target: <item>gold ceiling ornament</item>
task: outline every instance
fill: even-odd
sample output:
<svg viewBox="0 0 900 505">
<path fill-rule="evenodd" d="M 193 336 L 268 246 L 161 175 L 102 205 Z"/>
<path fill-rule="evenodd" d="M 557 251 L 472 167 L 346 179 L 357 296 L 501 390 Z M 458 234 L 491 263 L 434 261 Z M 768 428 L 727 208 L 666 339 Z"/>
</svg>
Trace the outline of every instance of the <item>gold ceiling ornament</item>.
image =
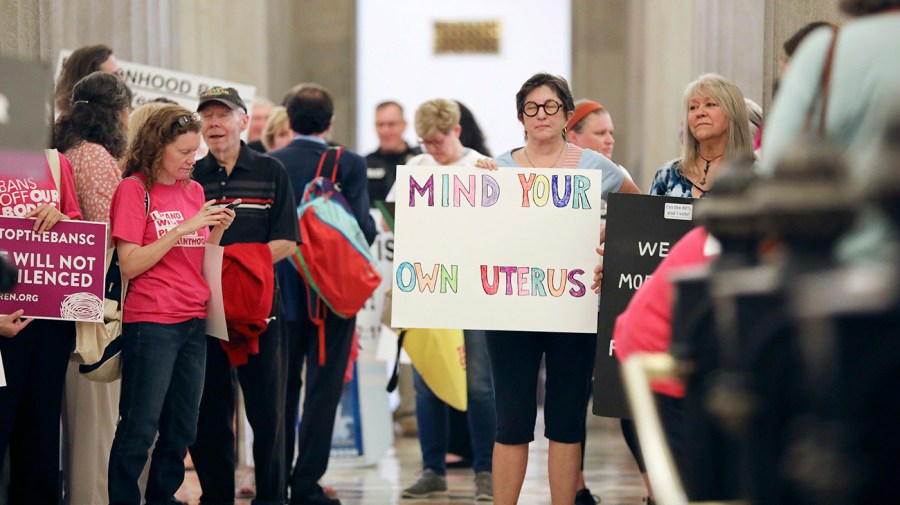
<svg viewBox="0 0 900 505">
<path fill-rule="evenodd" d="M 499 54 L 500 48 L 500 39 L 501 23 L 498 19 L 493 21 L 459 22 L 435 21 L 434 26 L 434 54 Z"/>
</svg>

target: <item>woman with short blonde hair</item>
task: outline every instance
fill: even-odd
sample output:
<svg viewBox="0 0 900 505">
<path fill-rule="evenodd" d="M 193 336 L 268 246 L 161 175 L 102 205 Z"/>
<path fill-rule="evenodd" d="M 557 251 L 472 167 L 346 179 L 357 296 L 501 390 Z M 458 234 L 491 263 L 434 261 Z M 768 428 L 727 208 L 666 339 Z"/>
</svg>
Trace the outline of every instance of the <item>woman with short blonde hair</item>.
<svg viewBox="0 0 900 505">
<path fill-rule="evenodd" d="M 433 135 L 438 132 L 446 133 L 450 132 L 452 128 L 460 123 L 461 112 L 458 104 L 454 101 L 441 98 L 425 101 L 417 110 L 415 114 L 415 128 L 417 135 L 422 138 Z"/>
</svg>

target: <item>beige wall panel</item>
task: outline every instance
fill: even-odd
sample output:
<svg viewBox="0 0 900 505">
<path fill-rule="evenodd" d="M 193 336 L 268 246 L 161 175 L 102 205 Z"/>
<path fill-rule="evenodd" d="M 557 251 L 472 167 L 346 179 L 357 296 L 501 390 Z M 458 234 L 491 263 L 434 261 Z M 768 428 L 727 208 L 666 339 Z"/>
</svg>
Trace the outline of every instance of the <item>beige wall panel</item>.
<svg viewBox="0 0 900 505">
<path fill-rule="evenodd" d="M 634 85 L 641 91 L 634 98 L 643 102 L 640 117 L 640 133 L 643 139 L 643 147 L 639 161 L 640 170 L 634 175 L 640 187 L 646 191 L 657 168 L 667 161 L 676 157 L 680 154 L 678 131 L 684 116 L 681 97 L 686 84 L 696 77 L 694 68 L 694 41 L 690 35 L 695 28 L 693 4 L 692 0 L 646 0 L 641 17 L 644 25 L 642 55 L 636 55 L 643 63 L 642 80 Z"/>
<path fill-rule="evenodd" d="M 286 76 L 292 80 L 288 87 L 300 82 L 315 82 L 328 88 L 334 94 L 335 110 L 332 140 L 353 147 L 356 143 L 355 127 L 356 91 L 356 0 L 306 0 L 299 4 L 294 14 L 293 39 L 289 48 L 285 48 L 297 60 L 293 66 L 294 74 Z"/>
<path fill-rule="evenodd" d="M 268 7 L 267 2 L 250 2 L 235 0 L 179 0 L 180 14 L 179 25 L 181 70 L 188 72 L 257 86 L 259 93 L 265 92 L 268 80 L 268 52 L 266 22 Z"/>
<path fill-rule="evenodd" d="M 697 75 L 707 72 L 715 72 L 721 74 L 737 83 L 746 96 L 761 104 L 763 97 L 763 74 L 765 19 L 765 0 L 695 0 L 695 55 L 694 70 Z"/>
<path fill-rule="evenodd" d="M 178 62 L 175 50 L 178 40 L 174 23 L 177 19 L 177 6 L 173 6 L 173 0 L 0 0 L 0 52 L 28 59 L 40 59 L 54 66 L 60 49 L 74 49 L 86 45 L 101 43 L 109 45 L 120 58 L 147 64 L 175 68 Z"/>
<path fill-rule="evenodd" d="M 572 0 L 572 91 L 576 99 L 587 98 L 599 101 L 610 111 L 616 129 L 614 159 L 627 167 L 628 153 L 633 140 L 626 133 L 631 120 L 628 114 L 627 102 L 629 97 L 628 78 L 629 61 L 628 48 L 629 9 L 627 0 Z"/>
</svg>

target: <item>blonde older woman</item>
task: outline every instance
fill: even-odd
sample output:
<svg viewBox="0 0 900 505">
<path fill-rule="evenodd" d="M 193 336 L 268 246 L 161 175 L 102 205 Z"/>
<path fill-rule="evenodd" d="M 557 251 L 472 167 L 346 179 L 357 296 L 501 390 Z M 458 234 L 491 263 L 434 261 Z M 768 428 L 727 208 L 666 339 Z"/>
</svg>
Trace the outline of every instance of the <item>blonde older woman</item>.
<svg viewBox="0 0 900 505">
<path fill-rule="evenodd" d="M 267 152 L 273 151 L 282 148 L 289 144 L 296 134 L 291 129 L 289 119 L 285 108 L 281 106 L 276 106 L 272 110 L 268 120 L 265 125 L 262 131 L 261 141 Z"/>
<path fill-rule="evenodd" d="M 718 171 L 730 161 L 753 157 L 753 139 L 743 94 L 736 84 L 721 75 L 709 73 L 704 74 L 688 85 L 683 96 L 685 119 L 681 157 L 667 163 L 658 170 L 651 185 L 649 194 L 693 198 L 702 198 L 706 196 Z"/>
</svg>

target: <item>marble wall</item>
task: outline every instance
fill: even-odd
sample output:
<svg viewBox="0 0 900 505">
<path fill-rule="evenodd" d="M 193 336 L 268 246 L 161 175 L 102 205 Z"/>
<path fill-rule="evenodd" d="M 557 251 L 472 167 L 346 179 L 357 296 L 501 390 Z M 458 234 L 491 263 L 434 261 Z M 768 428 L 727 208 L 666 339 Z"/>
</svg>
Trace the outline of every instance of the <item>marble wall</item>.
<svg viewBox="0 0 900 505">
<path fill-rule="evenodd" d="M 117 55 L 124 59 L 156 66 L 179 68 L 182 44 L 180 43 L 179 4 L 178 0 L 156 0 L 152 2 L 139 0 L 0 0 L 0 53 L 27 59 L 38 59 L 54 66 L 60 49 L 74 49 L 84 45 L 103 43 L 112 47 Z"/>
</svg>

